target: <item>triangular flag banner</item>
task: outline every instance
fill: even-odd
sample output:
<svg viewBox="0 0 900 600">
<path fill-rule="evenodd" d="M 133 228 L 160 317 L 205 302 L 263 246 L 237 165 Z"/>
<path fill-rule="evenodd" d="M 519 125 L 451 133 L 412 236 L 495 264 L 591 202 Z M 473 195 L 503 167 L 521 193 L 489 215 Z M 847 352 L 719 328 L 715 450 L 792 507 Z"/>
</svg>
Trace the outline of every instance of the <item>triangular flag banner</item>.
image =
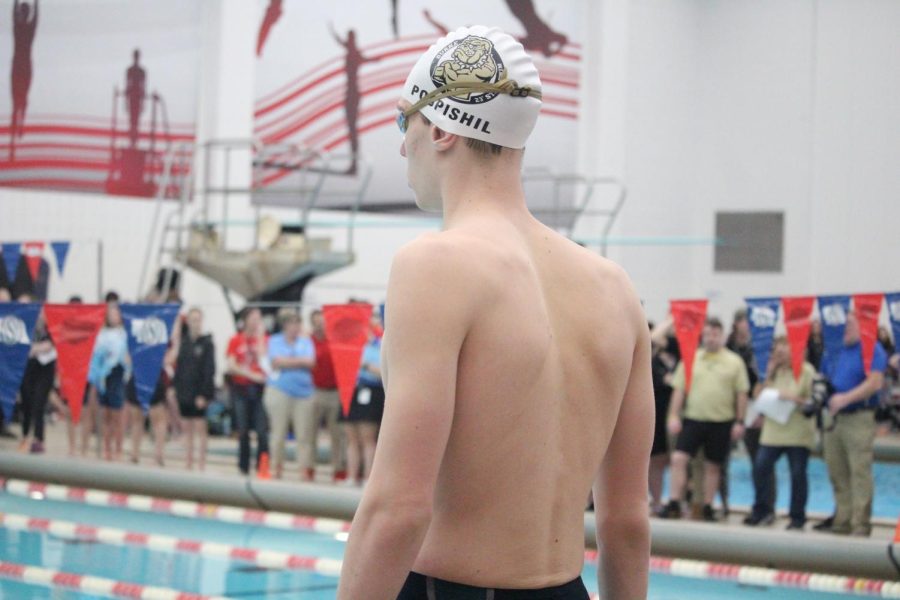
<svg viewBox="0 0 900 600">
<path fill-rule="evenodd" d="M 824 348 L 822 369 L 825 370 L 825 365 L 829 366 L 827 371 L 833 373 L 834 363 L 843 346 L 843 339 L 846 326 L 847 314 L 850 309 L 850 295 L 830 295 L 817 297 L 821 322 Z"/>
<path fill-rule="evenodd" d="M 8 279 L 11 285 L 15 279 L 18 266 L 21 256 L 21 243 L 3 243 L 1 247 L 3 259 Z"/>
<path fill-rule="evenodd" d="M 674 322 L 675 331 L 685 371 L 685 392 L 689 391 L 691 382 L 694 358 L 706 318 L 708 300 L 671 300 L 670 307 Z"/>
<path fill-rule="evenodd" d="M 885 294 L 885 300 L 887 305 L 888 313 L 892 328 L 895 345 L 900 345 L 900 292 L 891 293 Z"/>
<path fill-rule="evenodd" d="M 107 308 L 105 304 L 45 304 L 44 309 L 49 332 L 57 349 L 57 370 L 60 382 L 61 393 L 69 406 L 75 423 L 79 422 L 88 371 L 96 337 L 104 322 Z"/>
<path fill-rule="evenodd" d="M 877 339 L 878 324 L 882 301 L 884 294 L 857 294 L 853 296 L 853 305 L 859 324 L 865 374 L 869 374 L 874 356 L 875 346 Z"/>
<path fill-rule="evenodd" d="M 145 413 L 149 410 L 149 404 L 160 374 L 164 357 L 167 350 L 174 323 L 179 311 L 179 306 L 175 304 L 121 304 L 121 311 L 128 337 L 128 348 L 131 357 L 138 401 Z"/>
<path fill-rule="evenodd" d="M 29 272 L 31 276 L 32 282 L 36 282 L 37 280 L 44 249 L 44 242 L 36 241 L 31 241 L 22 243 L 23 252 Z"/>
<path fill-rule="evenodd" d="M 2 302 L 0 306 L 0 402 L 5 422 L 10 422 L 27 361 L 31 343 L 31 336 L 41 308 L 40 303 L 22 303 Z"/>
<path fill-rule="evenodd" d="M 780 304 L 780 299 L 776 297 L 768 298 L 745 298 L 748 309 L 748 322 L 751 334 L 752 345 L 760 377 L 765 377 L 771 352 Z"/>
<path fill-rule="evenodd" d="M 51 242 L 51 247 L 54 253 L 59 274 L 61 276 L 63 275 L 65 263 L 70 246 L 70 242 Z"/>
<path fill-rule="evenodd" d="M 348 416 L 361 362 L 363 348 L 367 342 L 367 334 L 373 307 L 368 304 L 355 303 L 344 305 L 323 305 L 323 315 L 325 322 L 325 330 L 332 358 L 343 414 Z"/>
<path fill-rule="evenodd" d="M 811 323 L 811 318 L 815 297 L 783 297 L 782 302 L 784 313 L 784 319 L 787 331 L 787 335 L 791 351 L 792 367 L 795 378 L 798 381 L 802 371 Z"/>
</svg>

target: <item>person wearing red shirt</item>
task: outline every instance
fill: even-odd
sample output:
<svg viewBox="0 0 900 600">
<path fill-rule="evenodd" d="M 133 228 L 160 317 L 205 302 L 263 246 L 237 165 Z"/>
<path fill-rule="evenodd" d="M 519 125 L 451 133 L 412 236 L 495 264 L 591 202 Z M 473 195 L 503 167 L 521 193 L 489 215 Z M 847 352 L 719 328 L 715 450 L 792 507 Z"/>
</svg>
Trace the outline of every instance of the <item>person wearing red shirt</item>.
<svg viewBox="0 0 900 600">
<path fill-rule="evenodd" d="M 330 438 L 330 452 L 335 482 L 346 478 L 345 455 L 345 444 L 343 432 L 339 419 L 341 407 L 330 349 L 326 336 L 324 318 L 321 310 L 315 310 L 311 315 L 312 337 L 316 354 L 316 364 L 312 371 L 313 382 L 315 386 L 315 407 L 316 411 L 315 422 L 320 424 L 324 418 Z"/>
<path fill-rule="evenodd" d="M 262 399 L 266 375 L 262 369 L 261 362 L 265 355 L 267 338 L 260 310 L 256 308 L 247 308 L 243 317 L 243 328 L 230 339 L 226 353 L 228 374 L 231 378 L 231 384 L 234 403 L 236 424 L 239 435 L 239 467 L 241 474 L 249 474 L 250 446 L 250 432 L 251 428 L 255 431 L 257 440 L 257 453 L 256 464 L 258 468 L 261 454 L 269 452 L 268 441 L 268 423 Z"/>
</svg>

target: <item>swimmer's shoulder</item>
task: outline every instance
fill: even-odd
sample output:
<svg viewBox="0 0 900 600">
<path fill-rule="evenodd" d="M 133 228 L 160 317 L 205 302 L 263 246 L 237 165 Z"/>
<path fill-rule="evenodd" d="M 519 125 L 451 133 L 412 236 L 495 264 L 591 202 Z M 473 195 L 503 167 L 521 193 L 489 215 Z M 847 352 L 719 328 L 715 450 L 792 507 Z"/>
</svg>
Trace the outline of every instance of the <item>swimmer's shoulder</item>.
<svg viewBox="0 0 900 600">
<path fill-rule="evenodd" d="M 599 302 L 614 303 L 628 319 L 632 323 L 637 327 L 646 329 L 645 317 L 640 297 L 632 280 L 624 268 L 615 262 L 600 255 L 560 235 L 570 256 L 566 262 L 576 270 L 577 277 L 585 282 L 593 294 L 600 298 Z"/>
<path fill-rule="evenodd" d="M 479 259 L 479 249 L 470 236 L 456 232 L 446 231 L 426 233 L 403 245 L 395 254 L 391 265 L 390 282 L 407 284 L 414 282 L 421 286 L 434 285 L 436 292 L 444 293 L 456 290 L 466 290 L 470 292 L 481 284 L 486 277 Z"/>
</svg>

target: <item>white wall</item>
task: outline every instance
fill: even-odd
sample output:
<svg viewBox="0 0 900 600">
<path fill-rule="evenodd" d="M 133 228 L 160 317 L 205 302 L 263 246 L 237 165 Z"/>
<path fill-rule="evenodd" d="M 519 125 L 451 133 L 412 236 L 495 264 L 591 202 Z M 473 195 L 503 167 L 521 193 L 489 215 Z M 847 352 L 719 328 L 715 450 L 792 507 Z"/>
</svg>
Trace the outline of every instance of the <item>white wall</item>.
<svg viewBox="0 0 900 600">
<path fill-rule="evenodd" d="M 900 150 L 900 119 L 895 100 L 900 94 L 900 3 L 889 0 L 762 0 L 757 2 L 640 0 L 632 3 L 629 21 L 629 84 L 626 159 L 630 201 L 615 234 L 713 237 L 715 210 L 783 210 L 785 214 L 784 271 L 780 274 L 715 274 L 710 246 L 621 248 L 612 254 L 634 275 L 652 318 L 662 318 L 670 297 L 710 296 L 712 311 L 728 318 L 744 296 L 875 291 L 900 289 L 899 270 L 887 268 L 900 246 L 893 228 L 899 216 L 900 171 L 896 167 Z"/>
</svg>

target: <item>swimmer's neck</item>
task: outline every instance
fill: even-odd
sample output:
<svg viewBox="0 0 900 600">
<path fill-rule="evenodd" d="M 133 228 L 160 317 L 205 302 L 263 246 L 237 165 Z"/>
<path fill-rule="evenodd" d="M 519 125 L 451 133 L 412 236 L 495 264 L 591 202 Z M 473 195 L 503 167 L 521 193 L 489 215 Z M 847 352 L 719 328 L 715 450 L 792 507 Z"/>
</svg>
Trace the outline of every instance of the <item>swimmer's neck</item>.
<svg viewBox="0 0 900 600">
<path fill-rule="evenodd" d="M 526 203 L 521 177 L 521 156 L 504 156 L 500 155 L 477 163 L 471 160 L 463 160 L 453 163 L 445 172 L 440 185 L 443 211 L 443 229 L 450 229 L 473 217 L 491 215 L 512 220 L 530 216 Z"/>
</svg>

